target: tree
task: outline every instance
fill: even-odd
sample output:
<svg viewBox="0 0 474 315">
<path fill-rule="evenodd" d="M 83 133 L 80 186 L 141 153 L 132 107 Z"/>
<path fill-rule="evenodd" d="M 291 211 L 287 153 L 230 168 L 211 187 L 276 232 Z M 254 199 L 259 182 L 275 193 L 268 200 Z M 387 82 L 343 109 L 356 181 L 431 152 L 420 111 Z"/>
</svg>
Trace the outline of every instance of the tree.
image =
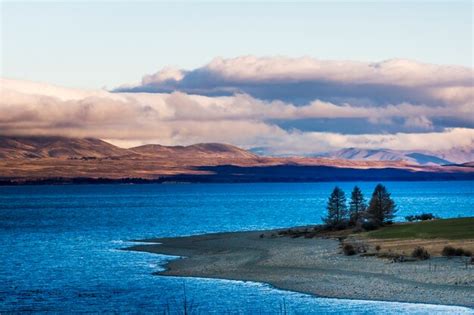
<svg viewBox="0 0 474 315">
<path fill-rule="evenodd" d="M 332 227 L 336 227 L 341 225 L 345 223 L 347 212 L 346 199 L 345 194 L 343 190 L 336 186 L 330 196 L 328 200 L 327 207 L 328 212 L 327 217 L 323 218 L 323 220 L 328 226 Z"/>
<path fill-rule="evenodd" d="M 356 225 L 364 217 L 365 213 L 367 207 L 365 199 L 362 193 L 362 192 L 358 186 L 355 186 L 351 194 L 351 199 L 349 209 L 349 217 L 350 215 L 349 223 L 352 225 Z"/>
<path fill-rule="evenodd" d="M 395 203 L 391 198 L 389 193 L 384 185 L 378 184 L 375 188 L 368 206 L 367 213 L 369 219 L 374 223 L 379 226 L 389 222 L 392 220 L 396 211 L 396 207 Z"/>
</svg>

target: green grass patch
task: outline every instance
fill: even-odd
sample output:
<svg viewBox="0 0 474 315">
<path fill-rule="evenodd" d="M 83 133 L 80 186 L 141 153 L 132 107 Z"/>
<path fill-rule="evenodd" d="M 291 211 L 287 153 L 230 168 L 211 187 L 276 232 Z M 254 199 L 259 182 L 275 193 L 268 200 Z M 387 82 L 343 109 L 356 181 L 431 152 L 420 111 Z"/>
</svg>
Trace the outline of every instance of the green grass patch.
<svg viewBox="0 0 474 315">
<path fill-rule="evenodd" d="M 443 219 L 410 223 L 402 223 L 384 227 L 383 228 L 367 233 L 368 237 L 379 239 L 393 239 L 397 238 L 404 239 L 432 239 L 436 238 L 453 240 L 466 239 L 474 239 L 474 217 L 469 217 L 465 218 Z"/>
</svg>

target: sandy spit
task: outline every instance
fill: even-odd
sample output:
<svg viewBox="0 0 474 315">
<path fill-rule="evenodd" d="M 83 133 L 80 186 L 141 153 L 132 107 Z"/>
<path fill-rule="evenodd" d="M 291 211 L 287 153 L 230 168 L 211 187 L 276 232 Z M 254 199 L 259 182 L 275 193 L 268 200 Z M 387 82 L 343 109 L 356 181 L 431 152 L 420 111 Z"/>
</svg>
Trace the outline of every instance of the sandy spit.
<svg viewBox="0 0 474 315">
<path fill-rule="evenodd" d="M 221 233 L 186 237 L 150 239 L 139 241 L 161 244 L 137 245 L 126 250 L 140 251 L 179 256 L 184 258 L 170 261 L 166 266 L 166 270 L 156 274 L 189 277 L 199 277 L 264 282 L 272 285 L 278 288 L 326 297 L 454 305 L 474 307 L 474 266 L 468 266 L 459 258 L 448 259 L 439 257 L 424 261 L 393 263 L 388 260 L 373 257 L 347 256 L 342 255 L 338 240 L 318 238 L 307 239 L 303 238 L 270 237 L 276 231 L 253 231 L 249 232 Z M 259 237 L 263 232 L 266 237 Z"/>
</svg>

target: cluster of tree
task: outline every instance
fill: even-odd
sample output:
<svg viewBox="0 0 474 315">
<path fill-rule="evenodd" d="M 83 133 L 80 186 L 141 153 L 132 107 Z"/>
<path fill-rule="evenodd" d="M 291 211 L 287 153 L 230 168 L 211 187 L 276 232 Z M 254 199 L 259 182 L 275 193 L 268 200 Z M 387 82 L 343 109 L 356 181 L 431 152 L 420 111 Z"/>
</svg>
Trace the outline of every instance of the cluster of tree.
<svg viewBox="0 0 474 315">
<path fill-rule="evenodd" d="M 322 219 L 328 228 L 344 228 L 348 226 L 377 227 L 392 222 L 396 209 L 396 205 L 385 186 L 378 184 L 375 188 L 368 205 L 367 204 L 360 188 L 356 185 L 351 193 L 351 197 L 348 208 L 345 195 L 343 190 L 336 186 L 328 199 L 327 210 L 327 216 Z"/>
</svg>

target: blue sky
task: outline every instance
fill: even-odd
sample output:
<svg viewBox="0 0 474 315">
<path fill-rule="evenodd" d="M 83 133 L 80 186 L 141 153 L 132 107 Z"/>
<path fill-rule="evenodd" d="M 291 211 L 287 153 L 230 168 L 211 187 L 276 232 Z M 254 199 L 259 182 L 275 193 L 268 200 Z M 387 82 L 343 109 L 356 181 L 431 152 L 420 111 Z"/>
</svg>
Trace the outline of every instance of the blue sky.
<svg viewBox="0 0 474 315">
<path fill-rule="evenodd" d="M 204 142 L 223 142 L 278 155 L 313 154 L 347 148 L 412 150 L 434 152 L 441 158 L 455 162 L 473 161 L 474 157 L 474 72 L 472 66 L 473 40 L 473 4 L 469 1 L 424 2 L 403 1 L 283 3 L 222 2 L 218 3 L 108 2 L 2 2 L 2 78 L 0 82 L 0 133 L 58 135 L 100 138 L 125 147 L 149 143 L 180 145 Z"/>
<path fill-rule="evenodd" d="M 272 56 L 279 55 L 292 57 L 309 56 L 321 59 L 340 60 L 379 61 L 392 58 L 405 58 L 438 64 L 452 64 L 472 67 L 472 22 L 473 10 L 471 1 L 421 2 L 394 1 L 388 2 L 321 2 L 296 4 L 272 3 L 196 3 L 184 2 L 176 4 L 143 2 L 109 2 L 26 2 L 2 2 L 2 77 L 46 82 L 72 87 L 87 88 L 116 87 L 122 84 L 138 82 L 145 73 L 154 73 L 167 65 L 187 69 L 198 68 L 218 56 L 229 58 L 243 55 Z"/>
</svg>

